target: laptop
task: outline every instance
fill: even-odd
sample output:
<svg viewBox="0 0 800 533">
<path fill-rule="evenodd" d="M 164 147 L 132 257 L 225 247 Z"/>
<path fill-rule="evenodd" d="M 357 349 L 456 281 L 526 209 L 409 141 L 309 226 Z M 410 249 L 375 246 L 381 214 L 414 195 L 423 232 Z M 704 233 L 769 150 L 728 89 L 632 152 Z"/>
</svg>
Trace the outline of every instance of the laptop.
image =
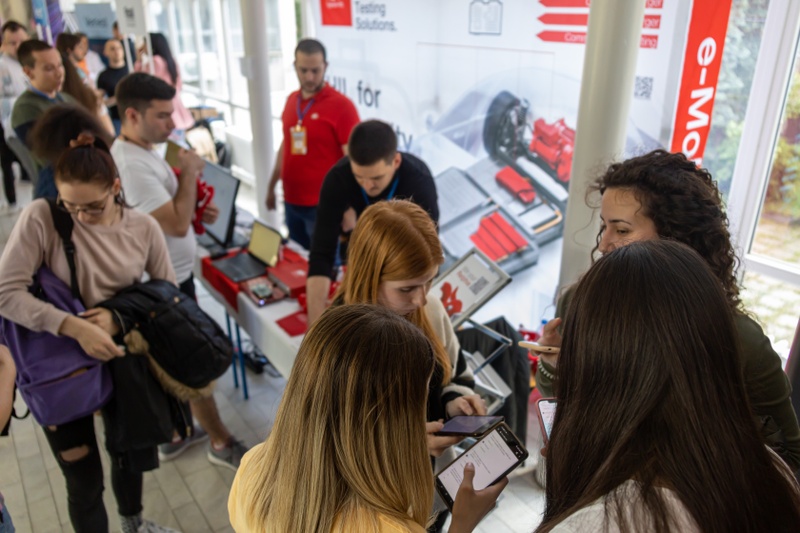
<svg viewBox="0 0 800 533">
<path fill-rule="evenodd" d="M 246 252 L 242 252 L 232 257 L 213 261 L 212 264 L 227 277 L 236 283 L 264 275 L 268 266 L 273 266 L 277 263 L 282 239 L 280 233 L 256 220 L 253 226 L 249 243 Z"/>
<path fill-rule="evenodd" d="M 237 239 L 238 235 L 234 232 L 236 216 L 236 208 L 235 203 L 239 188 L 240 182 L 229 170 L 213 163 L 207 162 L 204 169 L 202 178 L 206 183 L 214 188 L 214 196 L 213 201 L 220 211 L 217 220 L 212 224 L 203 223 L 207 234 L 198 236 L 198 244 L 210 250 L 214 256 L 212 248 L 221 248 L 221 252 L 228 248 L 245 245 L 246 241 Z"/>
</svg>

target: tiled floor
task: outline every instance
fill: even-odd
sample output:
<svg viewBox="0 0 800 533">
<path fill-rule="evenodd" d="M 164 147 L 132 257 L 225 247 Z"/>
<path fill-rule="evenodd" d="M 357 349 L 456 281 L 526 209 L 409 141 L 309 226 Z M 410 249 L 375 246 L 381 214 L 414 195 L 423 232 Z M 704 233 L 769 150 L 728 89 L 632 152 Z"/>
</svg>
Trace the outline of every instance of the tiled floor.
<svg viewBox="0 0 800 533">
<path fill-rule="evenodd" d="M 0 439 L 0 488 L 19 533 L 72 532 L 67 513 L 64 480 L 41 431 L 29 417 L 22 421 L 13 420 L 11 438 Z M 196 446 L 174 461 L 162 464 L 158 470 L 144 475 L 144 516 L 159 523 L 190 533 L 231 531 L 226 508 L 229 487 L 233 479 L 233 471 L 208 463 L 204 444 Z M 244 401 L 239 390 L 235 389 L 230 371 L 219 380 L 215 395 L 222 418 L 232 432 L 250 446 L 264 439 L 271 428 L 285 383 L 282 378 L 274 378 L 265 373 L 260 375 L 249 374 L 250 400 Z M 488 533 L 532 531 L 538 523 L 543 506 L 543 492 L 535 484 L 529 467 L 517 471 L 502 496 L 498 506 L 482 523 L 477 531 Z M 106 485 L 104 496 L 113 532 L 120 530 L 108 473 L 107 458 L 104 454 Z M 4 245 L 17 215 L 0 206 L 0 251 Z M 218 320 L 224 320 L 223 308 L 200 289 L 202 307 Z M 538 456 L 538 427 L 532 418 L 529 424 L 529 446 L 535 463 Z M 30 187 L 22 183 L 17 191 L 21 199 L 30 198 Z M 102 435 L 102 422 L 97 418 L 98 435 Z"/>
</svg>

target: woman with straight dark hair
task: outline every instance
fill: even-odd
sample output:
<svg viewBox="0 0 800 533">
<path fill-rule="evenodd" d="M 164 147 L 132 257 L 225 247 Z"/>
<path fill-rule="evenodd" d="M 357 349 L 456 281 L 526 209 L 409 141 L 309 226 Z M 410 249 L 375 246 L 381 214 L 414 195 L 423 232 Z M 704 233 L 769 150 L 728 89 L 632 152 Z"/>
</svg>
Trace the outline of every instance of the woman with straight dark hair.
<svg viewBox="0 0 800 533">
<path fill-rule="evenodd" d="M 433 501 L 433 480 L 426 447 L 426 400 L 428 385 L 435 368 L 435 355 L 427 336 L 409 321 L 382 306 L 362 305 L 339 305 L 326 311 L 311 327 L 301 345 L 269 438 L 245 454 L 231 489 L 228 505 L 232 526 L 238 533 L 331 532 L 423 533 Z M 476 493 L 471 486 L 474 468 L 467 468 L 455 504 L 451 533 L 469 533 L 493 505 L 507 480 Z"/>
<path fill-rule="evenodd" d="M 86 109 L 97 117 L 109 134 L 114 135 L 115 131 L 108 110 L 99 94 L 91 87 L 86 84 L 79 74 L 79 70 L 69 59 L 66 55 L 62 53 L 62 61 L 64 69 L 64 79 L 61 91 L 71 96 Z"/>
<path fill-rule="evenodd" d="M 766 447 L 753 420 L 738 361 L 739 353 L 734 316 L 724 289 L 706 262 L 688 246 L 665 240 L 650 240 L 618 248 L 597 261 L 574 288 L 574 299 L 567 312 L 559 365 L 558 402 L 547 454 L 546 510 L 537 532 L 742 532 L 800 532 L 800 493 L 791 472 L 775 453 Z"/>
<path fill-rule="evenodd" d="M 780 358 L 761 328 L 746 311 L 740 299 L 736 273 L 738 262 L 730 237 L 727 217 L 717 185 L 708 171 L 699 167 L 682 154 L 658 150 L 611 165 L 590 187 L 590 193 L 600 196 L 600 216 L 602 222 L 593 256 L 598 252 L 604 254 L 633 242 L 644 240 L 669 239 L 688 245 L 701 256 L 722 285 L 734 318 L 736 334 L 741 348 L 740 368 L 743 373 L 746 392 L 752 405 L 763 437 L 794 471 L 800 468 L 800 427 L 790 399 L 791 388 Z M 559 358 L 540 353 L 540 370 L 537 376 L 537 385 L 544 396 L 552 396 L 557 374 L 555 364 Z M 558 331 L 562 318 L 556 318 L 545 326 L 541 344 L 557 346 L 562 342 Z M 573 293 L 569 288 L 559 299 L 556 316 L 564 317 Z"/>
<path fill-rule="evenodd" d="M 125 354 L 112 338 L 119 331 L 109 311 L 94 306 L 142 279 L 145 272 L 153 279 L 163 279 L 176 283 L 163 233 L 155 219 L 125 206 L 116 166 L 104 142 L 83 132 L 60 156 L 55 166 L 55 183 L 58 189 L 58 207 L 71 215 L 73 222 L 74 261 L 78 288 L 87 311 L 76 316 L 39 299 L 28 290 L 37 271 L 45 264 L 68 287 L 71 282 L 71 270 L 47 200 L 37 199 L 24 209 L 13 229 L 0 259 L 0 315 L 33 331 L 42 331 L 76 340 L 88 356 L 105 362 Z M 103 498 L 103 473 L 92 414 L 60 425 L 42 428 L 66 482 L 69 515 L 72 526 L 77 533 L 105 533 L 110 528 Z M 118 455 L 111 452 L 111 480 L 123 533 L 166 533 L 171 531 L 142 518 L 143 473 L 127 467 Z"/>
<path fill-rule="evenodd" d="M 172 118 L 175 124 L 174 135 L 182 139 L 185 131 L 194 125 L 194 119 L 183 103 L 180 96 L 182 89 L 182 81 L 178 65 L 175 60 L 166 37 L 161 32 L 150 33 L 150 40 L 152 48 L 152 59 L 144 54 L 145 48 L 140 49 L 140 56 L 134 67 L 134 71 L 150 73 L 149 62 L 153 62 L 153 74 L 175 88 L 176 93 L 173 99 L 173 111 Z"/>
</svg>

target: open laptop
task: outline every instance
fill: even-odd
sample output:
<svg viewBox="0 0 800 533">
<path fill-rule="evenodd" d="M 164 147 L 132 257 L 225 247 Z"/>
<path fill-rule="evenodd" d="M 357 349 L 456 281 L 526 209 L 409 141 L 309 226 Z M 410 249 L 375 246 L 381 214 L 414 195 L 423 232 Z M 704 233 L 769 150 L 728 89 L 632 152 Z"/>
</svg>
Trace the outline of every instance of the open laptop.
<svg viewBox="0 0 800 533">
<path fill-rule="evenodd" d="M 282 238 L 279 232 L 255 220 L 247 250 L 232 257 L 213 261 L 212 264 L 227 277 L 236 283 L 260 276 L 265 275 L 267 266 L 275 266 L 278 260 Z"/>
<path fill-rule="evenodd" d="M 198 243 L 213 252 L 212 248 L 219 247 L 223 249 L 246 245 L 246 240 L 236 238 L 240 235 L 235 233 L 236 208 L 235 203 L 239 188 L 240 182 L 229 170 L 213 163 L 207 162 L 204 169 L 202 178 L 206 183 L 214 188 L 214 196 L 213 201 L 220 211 L 217 220 L 212 224 L 203 223 L 207 235 L 198 236 Z"/>
</svg>

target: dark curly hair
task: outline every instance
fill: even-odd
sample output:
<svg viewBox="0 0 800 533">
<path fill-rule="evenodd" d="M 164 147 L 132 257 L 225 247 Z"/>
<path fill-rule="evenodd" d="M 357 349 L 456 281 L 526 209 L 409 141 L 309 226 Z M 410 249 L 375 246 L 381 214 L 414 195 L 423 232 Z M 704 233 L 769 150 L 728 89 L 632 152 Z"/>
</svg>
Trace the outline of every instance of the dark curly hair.
<svg viewBox="0 0 800 533">
<path fill-rule="evenodd" d="M 601 195 L 608 189 L 622 188 L 631 190 L 642 207 L 643 213 L 654 222 L 658 235 L 662 238 L 675 240 L 691 247 L 703 257 L 722 284 L 731 307 L 741 311 L 741 303 L 736 276 L 739 262 L 731 242 L 728 218 L 723 208 L 719 190 L 709 171 L 699 167 L 682 153 L 672 153 L 662 150 L 656 150 L 649 153 L 610 165 L 606 172 L 590 185 L 589 194 L 597 192 Z M 597 251 L 602 237 L 601 228 L 593 254 Z"/>
</svg>

